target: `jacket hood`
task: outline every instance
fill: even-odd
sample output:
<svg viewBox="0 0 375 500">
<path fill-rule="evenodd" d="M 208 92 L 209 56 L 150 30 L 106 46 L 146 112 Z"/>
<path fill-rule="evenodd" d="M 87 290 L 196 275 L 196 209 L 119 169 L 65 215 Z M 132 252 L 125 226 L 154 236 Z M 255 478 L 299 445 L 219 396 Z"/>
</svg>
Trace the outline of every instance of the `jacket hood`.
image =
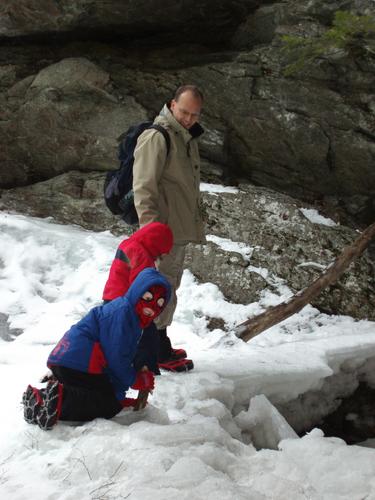
<svg viewBox="0 0 375 500">
<path fill-rule="evenodd" d="M 167 224 L 156 222 L 152 222 L 145 225 L 132 235 L 132 239 L 138 242 L 147 250 L 151 257 L 155 259 L 162 254 L 166 254 L 169 253 L 173 245 L 173 234 L 170 228 Z"/>
<path fill-rule="evenodd" d="M 151 286 L 155 285 L 159 285 L 163 286 L 166 290 L 167 295 L 166 298 L 166 302 L 168 303 L 170 299 L 171 295 L 171 287 L 168 281 L 160 272 L 153 268 L 146 268 L 140 272 L 128 290 L 125 296 L 132 307 L 135 307 L 136 304 L 142 296 Z"/>
</svg>

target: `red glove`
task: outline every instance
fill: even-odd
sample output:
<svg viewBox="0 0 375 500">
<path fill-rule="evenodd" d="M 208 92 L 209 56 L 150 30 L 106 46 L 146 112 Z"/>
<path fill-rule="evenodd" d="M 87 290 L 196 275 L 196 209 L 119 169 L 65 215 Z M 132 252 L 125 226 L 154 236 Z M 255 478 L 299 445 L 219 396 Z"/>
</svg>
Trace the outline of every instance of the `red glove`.
<svg viewBox="0 0 375 500">
<path fill-rule="evenodd" d="M 138 371 L 136 375 L 136 379 L 132 387 L 133 389 L 141 391 L 152 391 L 154 388 L 154 373 L 149 370 L 145 370 L 147 371 Z"/>
<path fill-rule="evenodd" d="M 134 398 L 126 398 L 124 399 L 119 401 L 119 402 L 123 408 L 132 407 L 134 407 L 136 402 L 136 399 Z"/>
</svg>

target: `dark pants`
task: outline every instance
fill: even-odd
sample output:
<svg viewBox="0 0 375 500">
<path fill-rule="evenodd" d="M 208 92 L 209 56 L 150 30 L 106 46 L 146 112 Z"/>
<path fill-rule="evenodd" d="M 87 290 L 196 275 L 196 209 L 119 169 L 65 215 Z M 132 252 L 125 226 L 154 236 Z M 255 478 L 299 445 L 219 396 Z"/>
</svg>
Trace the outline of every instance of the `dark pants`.
<svg viewBox="0 0 375 500">
<path fill-rule="evenodd" d="M 158 329 L 159 336 L 158 362 L 163 362 L 167 361 L 170 357 L 172 353 L 172 347 L 171 342 L 167 334 L 166 328 L 159 330 Z"/>
<path fill-rule="evenodd" d="M 143 330 L 143 334 L 139 343 L 136 355 L 133 362 L 134 364 L 134 368 L 138 371 L 145 365 L 156 374 L 160 374 L 158 366 L 158 362 L 164 362 L 170 358 L 172 351 L 171 341 L 167 335 L 167 331 L 166 328 L 157 331 L 156 324 L 152 323 L 148 327 Z"/>
<path fill-rule="evenodd" d="M 60 420 L 81 421 L 89 421 L 99 417 L 108 419 L 111 418 L 121 411 L 122 407 L 115 395 L 113 387 L 108 378 L 105 374 L 90 374 L 61 366 L 52 366 L 51 369 L 54 375 L 63 386 L 63 399 Z"/>
<path fill-rule="evenodd" d="M 154 374 L 160 374 L 158 366 L 159 337 L 158 332 L 154 323 L 152 323 L 143 330 L 142 336 L 138 345 L 137 351 L 133 360 L 133 365 L 136 371 L 140 371 L 143 366 L 147 366 Z"/>
</svg>

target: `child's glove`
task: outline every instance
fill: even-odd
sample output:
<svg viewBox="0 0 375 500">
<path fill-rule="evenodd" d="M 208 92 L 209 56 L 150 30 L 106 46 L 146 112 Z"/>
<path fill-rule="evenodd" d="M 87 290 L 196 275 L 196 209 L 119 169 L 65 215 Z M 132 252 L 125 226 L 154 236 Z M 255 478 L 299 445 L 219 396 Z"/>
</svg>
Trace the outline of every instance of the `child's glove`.
<svg viewBox="0 0 375 500">
<path fill-rule="evenodd" d="M 138 371 L 136 375 L 136 379 L 132 387 L 133 389 L 141 391 L 149 391 L 151 392 L 154 388 L 154 375 L 151 371 L 147 370 L 143 371 Z"/>
<path fill-rule="evenodd" d="M 119 402 L 123 408 L 134 407 L 136 403 L 136 399 L 134 398 L 126 398 L 124 399 L 119 401 Z"/>
</svg>

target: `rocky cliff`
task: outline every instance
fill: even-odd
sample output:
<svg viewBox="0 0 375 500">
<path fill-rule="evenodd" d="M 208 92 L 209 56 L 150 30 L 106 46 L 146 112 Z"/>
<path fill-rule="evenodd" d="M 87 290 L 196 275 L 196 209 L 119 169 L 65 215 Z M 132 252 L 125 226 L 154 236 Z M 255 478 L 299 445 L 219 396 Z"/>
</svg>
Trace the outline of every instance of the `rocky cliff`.
<svg viewBox="0 0 375 500">
<path fill-rule="evenodd" d="M 131 122 L 153 116 L 181 82 L 193 82 L 200 85 L 206 95 L 203 122 L 207 132 L 201 146 L 202 155 L 214 169 L 233 179 L 240 178 L 311 201 L 318 199 L 337 206 L 363 224 L 374 220 L 375 169 L 375 104 L 373 90 L 375 69 L 374 40 L 366 40 L 371 49 L 362 58 L 339 50 L 335 57 L 324 58 L 291 77 L 285 77 L 285 58 L 280 37 L 286 33 L 315 37 L 330 26 L 335 12 L 340 9 L 359 14 L 374 15 L 374 2 L 370 0 L 257 1 L 253 0 L 193 1 L 100 1 L 4 0 L 0 8 L 0 187 L 7 188 L 33 183 L 70 171 L 104 171 L 115 163 L 116 138 Z"/>
<path fill-rule="evenodd" d="M 338 51 L 334 57 L 325 57 L 287 78 L 284 67 L 290 62 L 283 51 L 282 36 L 289 33 L 315 38 L 330 27 L 336 10 L 347 10 L 356 14 L 375 15 L 373 0 L 254 1 L 250 0 L 155 1 L 107 0 L 18 0 L 3 0 L 0 7 L 0 168 L 1 208 L 44 216 L 53 216 L 63 222 L 74 222 L 95 230 L 110 229 L 123 233 L 126 229 L 106 212 L 100 196 L 104 172 L 116 165 L 116 138 L 132 123 L 154 116 L 180 83 L 196 83 L 206 95 L 202 123 L 206 131 L 201 143 L 203 177 L 242 185 L 237 195 L 205 196 L 209 214 L 208 224 L 211 235 L 243 242 L 254 248 L 250 261 L 229 254 L 212 241 L 205 249 L 192 248 L 187 264 L 199 277 L 218 283 L 230 300 L 252 301 L 274 281 L 250 270 L 268 265 L 271 274 L 297 291 L 315 277 L 319 266 L 327 265 L 356 234 L 342 227 L 318 230 L 309 224 L 295 207 L 302 204 L 297 199 L 323 206 L 338 221 L 362 226 L 375 220 L 375 102 L 374 98 L 375 40 L 368 38 L 366 55 Z M 371 317 L 374 303 L 373 265 L 367 257 L 357 265 L 356 278 L 347 278 L 316 302 L 326 311 L 352 314 L 358 317 Z M 272 229 L 264 198 L 275 208 L 277 223 Z M 211 265 L 200 268 L 196 252 L 204 253 Z M 228 285 L 227 274 L 233 273 L 233 284 Z M 306 262 L 315 262 L 316 266 L 305 266 Z"/>
</svg>

